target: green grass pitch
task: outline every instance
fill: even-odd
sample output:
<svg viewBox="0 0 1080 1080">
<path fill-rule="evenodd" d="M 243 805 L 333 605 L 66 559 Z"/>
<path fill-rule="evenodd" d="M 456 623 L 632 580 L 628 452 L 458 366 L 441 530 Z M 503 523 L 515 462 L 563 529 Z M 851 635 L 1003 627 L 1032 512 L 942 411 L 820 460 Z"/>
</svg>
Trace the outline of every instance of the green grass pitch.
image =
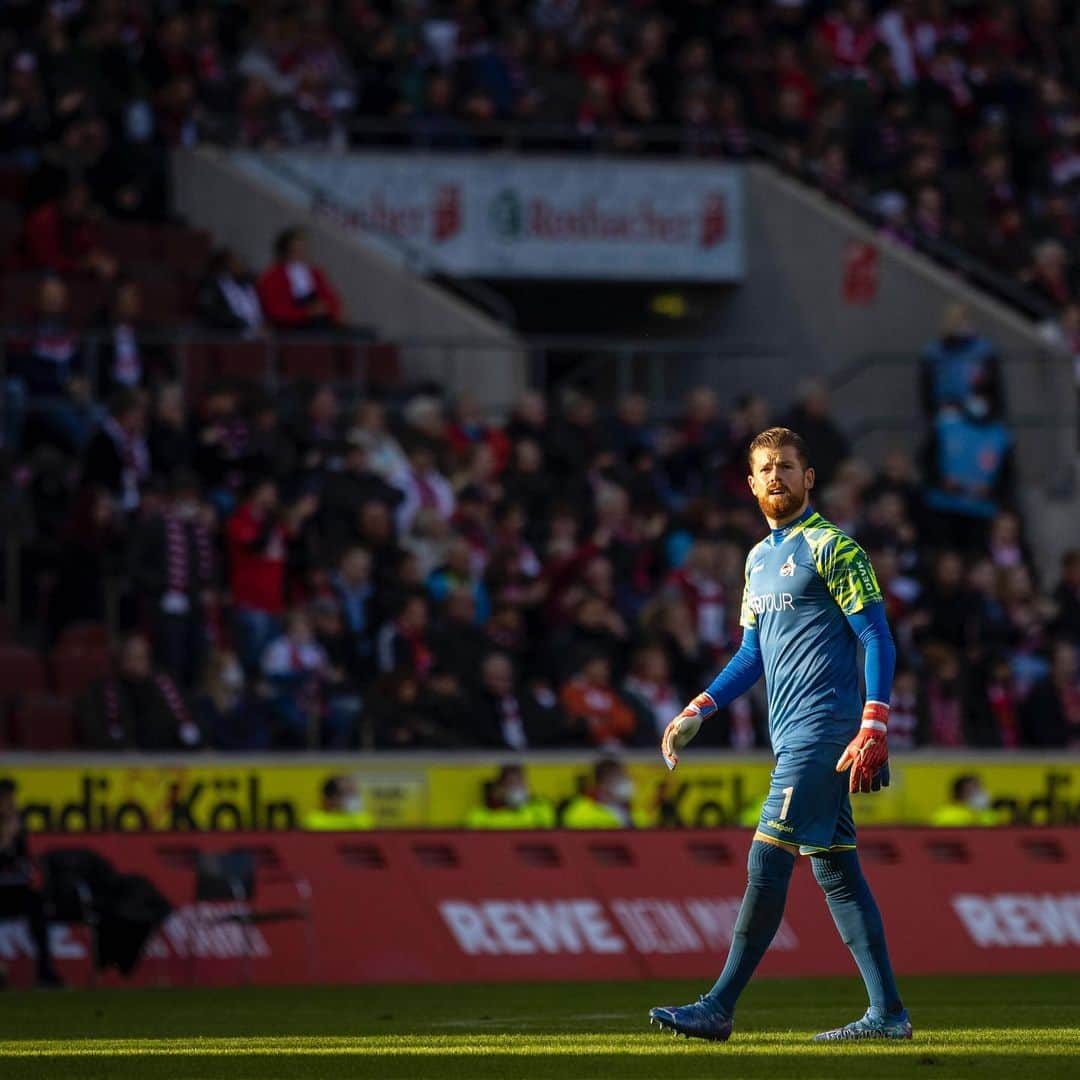
<svg viewBox="0 0 1080 1080">
<path fill-rule="evenodd" d="M 192 1078 L 262 1080 L 288 1078 L 542 1078 L 605 1080 L 768 1077 L 772 1080 L 917 1077 L 1025 1080 L 1080 1077 L 1080 975 L 905 979 L 901 981 L 916 1030 L 911 1043 L 810 1044 L 809 1035 L 852 1019 L 863 1011 L 858 979 L 759 980 L 743 995 L 734 1038 L 725 1045 L 675 1039 L 647 1025 L 647 1009 L 654 1004 L 685 1003 L 703 989 L 699 983 L 597 983 L 434 986 L 3 992 L 0 996 L 0 1076 L 5 1080 L 51 1080 Z"/>
</svg>

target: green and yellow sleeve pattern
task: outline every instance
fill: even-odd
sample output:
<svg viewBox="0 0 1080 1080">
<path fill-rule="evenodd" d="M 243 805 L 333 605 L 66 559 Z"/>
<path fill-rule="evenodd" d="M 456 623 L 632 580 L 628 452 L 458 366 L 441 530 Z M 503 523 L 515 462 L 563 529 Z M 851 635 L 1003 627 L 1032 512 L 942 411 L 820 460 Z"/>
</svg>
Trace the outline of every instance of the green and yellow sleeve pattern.
<svg viewBox="0 0 1080 1080">
<path fill-rule="evenodd" d="M 845 615 L 851 615 L 861 611 L 869 604 L 883 601 L 883 595 L 867 553 L 851 538 L 834 527 L 806 532 L 806 539 L 814 558 L 816 567 L 830 594 Z"/>
</svg>

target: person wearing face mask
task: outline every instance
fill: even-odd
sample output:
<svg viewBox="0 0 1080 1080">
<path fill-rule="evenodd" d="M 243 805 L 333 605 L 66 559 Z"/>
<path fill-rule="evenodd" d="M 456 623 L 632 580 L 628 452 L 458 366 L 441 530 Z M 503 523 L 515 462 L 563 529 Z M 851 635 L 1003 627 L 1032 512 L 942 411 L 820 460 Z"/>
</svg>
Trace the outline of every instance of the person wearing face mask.
<svg viewBox="0 0 1080 1080">
<path fill-rule="evenodd" d="M 303 828 L 312 831 L 353 831 L 370 830 L 374 828 L 374 820 L 371 814 L 365 811 L 354 780 L 345 774 L 328 777 L 321 788 L 321 804 L 319 808 L 311 811 L 304 817 Z"/>
<path fill-rule="evenodd" d="M 938 414 L 932 435 L 925 449 L 924 469 L 927 480 L 926 508 L 940 542 L 964 551 L 984 546 L 990 523 L 1003 505 L 1009 503 L 1013 487 L 1013 437 L 1004 423 L 993 417 L 989 397 L 976 391 L 968 397 L 963 408 L 947 407 Z"/>
<path fill-rule="evenodd" d="M 1003 824 L 1002 812 L 993 808 L 991 797 L 977 775 L 965 774 L 955 778 L 950 801 L 933 812 L 931 816 L 931 825 L 939 827 L 993 826 Z"/>
<path fill-rule="evenodd" d="M 979 392 L 985 397 L 992 412 L 996 415 L 1001 412 L 1001 396 L 999 363 L 995 348 L 987 339 L 977 334 L 970 311 L 965 304 L 955 303 L 946 308 L 941 337 L 930 345 L 923 354 L 921 366 L 921 398 L 927 418 L 935 418 L 942 408 L 962 406 L 972 393 Z"/>
<path fill-rule="evenodd" d="M 563 827 L 573 829 L 613 829 L 643 827 L 653 824 L 645 813 L 633 807 L 634 785 L 623 764 L 614 758 L 603 758 L 595 764 L 592 785 L 573 798 L 564 810 L 561 823 Z"/>
<path fill-rule="evenodd" d="M 135 538 L 137 578 L 148 612 L 157 661 L 183 688 L 192 688 L 202 669 L 208 644 L 207 612 L 212 603 L 215 578 L 214 544 L 201 502 L 198 480 L 194 473 L 183 469 L 173 476 L 170 496 L 162 511 L 153 513 L 140 521 Z"/>
<path fill-rule="evenodd" d="M 555 827 L 555 811 L 549 802 L 534 795 L 529 788 L 523 767 L 515 763 L 503 767 L 495 779 L 484 784 L 484 800 L 482 804 L 469 810 L 465 819 L 465 828 L 478 829 L 543 829 Z"/>
<path fill-rule="evenodd" d="M 201 727 L 207 734 L 208 742 L 217 749 L 247 751 L 268 749 L 271 744 L 271 725 L 267 708 L 256 701 L 248 690 L 246 677 L 236 653 L 228 649 L 216 649 L 211 652 L 205 668 L 201 692 L 195 700 L 194 708 Z"/>
</svg>

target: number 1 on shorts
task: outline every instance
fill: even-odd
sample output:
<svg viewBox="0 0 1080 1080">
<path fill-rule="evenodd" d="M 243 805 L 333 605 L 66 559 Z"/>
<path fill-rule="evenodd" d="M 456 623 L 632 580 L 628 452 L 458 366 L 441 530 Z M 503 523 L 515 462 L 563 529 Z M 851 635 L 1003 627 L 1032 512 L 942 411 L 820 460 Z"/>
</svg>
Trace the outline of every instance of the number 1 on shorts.
<svg viewBox="0 0 1080 1080">
<path fill-rule="evenodd" d="M 794 788 L 792 785 L 781 790 L 784 796 L 783 802 L 778 819 L 782 821 L 786 820 Z"/>
</svg>

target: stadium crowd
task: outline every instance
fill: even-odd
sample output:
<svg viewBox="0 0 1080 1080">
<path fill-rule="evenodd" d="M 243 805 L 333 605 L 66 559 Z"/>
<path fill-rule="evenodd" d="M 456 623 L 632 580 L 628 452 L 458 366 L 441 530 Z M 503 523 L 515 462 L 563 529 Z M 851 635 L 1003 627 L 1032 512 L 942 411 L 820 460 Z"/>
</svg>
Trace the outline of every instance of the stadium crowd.
<svg viewBox="0 0 1080 1080">
<path fill-rule="evenodd" d="M 745 447 L 751 435 L 779 418 L 804 434 L 814 451 L 819 509 L 867 546 L 879 575 L 901 656 L 890 728 L 893 745 L 1060 746 L 1080 742 L 1080 693 L 1075 645 L 1080 639 L 1080 552 L 1071 552 L 1058 572 L 1040 574 L 1025 546 L 1021 520 L 1010 508 L 1008 427 L 998 415 L 992 350 L 958 308 L 922 362 L 928 437 L 921 462 L 896 449 L 876 474 L 856 457 L 830 415 L 826 392 L 812 383 L 781 417 L 760 397 L 724 403 L 708 386 L 694 389 L 676 421 L 653 419 L 647 398 L 629 394 L 606 412 L 585 392 L 555 402 L 529 391 L 500 423 L 487 418 L 467 396 L 448 401 L 428 387 L 385 402 L 369 397 L 347 403 L 328 383 L 270 402 L 249 382 L 217 384 L 190 410 L 179 385 L 165 380 L 151 392 L 120 386 L 79 459 L 47 428 L 7 461 L 2 490 L 9 521 L 23 523 L 23 588 L 50 644 L 73 625 L 111 615 L 123 635 L 111 673 L 93 682 L 77 706 L 80 742 L 92 748 L 434 747 L 651 746 L 670 717 L 709 681 L 737 643 L 744 554 L 764 529 L 746 485 Z M 763 700 L 744 698 L 706 724 L 701 743 L 742 748 L 766 745 Z"/>
<path fill-rule="evenodd" d="M 530 392 L 498 421 L 429 387 L 385 399 L 346 400 L 329 384 L 271 399 L 250 381 L 219 381 L 188 397 L 164 351 L 142 336 L 153 278 L 110 247 L 107 222 L 167 218 L 166 149 L 209 139 L 260 147 L 344 142 L 355 117 L 398 117 L 416 144 L 462 147 L 493 120 L 565 123 L 582 132 L 616 131 L 631 150 L 635 127 L 680 124 L 702 153 L 746 154 L 751 129 L 772 133 L 790 164 L 811 168 L 835 197 L 877 196 L 894 237 L 950 236 L 1020 276 L 1062 311 L 1063 333 L 1080 335 L 1074 270 L 1061 255 L 1075 239 L 1078 181 L 1075 3 L 609 3 L 177 5 L 102 3 L 6 3 L 1 11 L 0 173 L 20 177 L 19 243 L 10 261 L 34 276 L 34 310 L 8 357 L 0 498 L 22 540 L 23 602 L 49 649 L 74 625 L 105 618 L 125 635 L 111 670 L 79 700 L 79 740 L 88 747 L 445 746 L 652 745 L 666 720 L 708 681 L 736 643 L 743 553 L 763 528 L 745 485 L 744 448 L 751 434 L 779 418 L 804 433 L 815 453 L 820 509 L 867 546 L 880 575 L 901 654 L 891 729 L 894 745 L 1063 745 L 1080 741 L 1075 648 L 1080 636 L 1080 554 L 1054 569 L 1034 566 L 1012 505 L 1009 434 L 993 348 L 957 308 L 922 360 L 925 453 L 894 452 L 877 475 L 853 458 L 818 386 L 791 402 L 724 401 L 702 386 L 676 421 L 651 416 L 648 400 L 632 395 L 606 409 L 582 392 L 554 401 Z M 189 314 L 207 326 L 257 338 L 277 330 L 324 332 L 341 324 L 337 292 L 288 230 L 260 275 L 223 250 L 210 259 Z M 711 721 L 701 741 L 740 748 L 764 744 L 761 698 L 741 701 Z M 73 303 L 103 297 L 92 366 Z"/>
<path fill-rule="evenodd" d="M 544 0 L 413 2 L 170 4 L 86 2 L 43 4 L 23 0 L 0 9 L 4 85 L 0 100 L 0 162 L 23 164 L 41 174 L 31 188 L 34 203 L 56 196 L 63 176 L 75 169 L 87 180 L 98 204 L 120 217 L 164 217 L 167 211 L 166 149 L 208 141 L 261 148 L 307 145 L 345 146 L 375 120 L 398 125 L 362 139 L 447 148 L 478 146 L 498 123 L 553 131 L 551 148 L 566 149 L 593 135 L 609 150 L 646 151 L 641 131 L 663 125 L 681 132 L 675 143 L 690 153 L 743 156 L 766 135 L 778 158 L 843 202 L 873 206 L 885 232 L 901 242 L 927 246 L 950 241 L 1027 287 L 1025 306 L 1039 318 L 1061 313 L 1058 336 L 1080 354 L 1080 310 L 1075 252 L 1080 218 L 1080 10 L 1074 0 L 702 0 L 674 5 L 652 0 Z M 560 143 L 559 127 L 574 137 Z"/>
</svg>

